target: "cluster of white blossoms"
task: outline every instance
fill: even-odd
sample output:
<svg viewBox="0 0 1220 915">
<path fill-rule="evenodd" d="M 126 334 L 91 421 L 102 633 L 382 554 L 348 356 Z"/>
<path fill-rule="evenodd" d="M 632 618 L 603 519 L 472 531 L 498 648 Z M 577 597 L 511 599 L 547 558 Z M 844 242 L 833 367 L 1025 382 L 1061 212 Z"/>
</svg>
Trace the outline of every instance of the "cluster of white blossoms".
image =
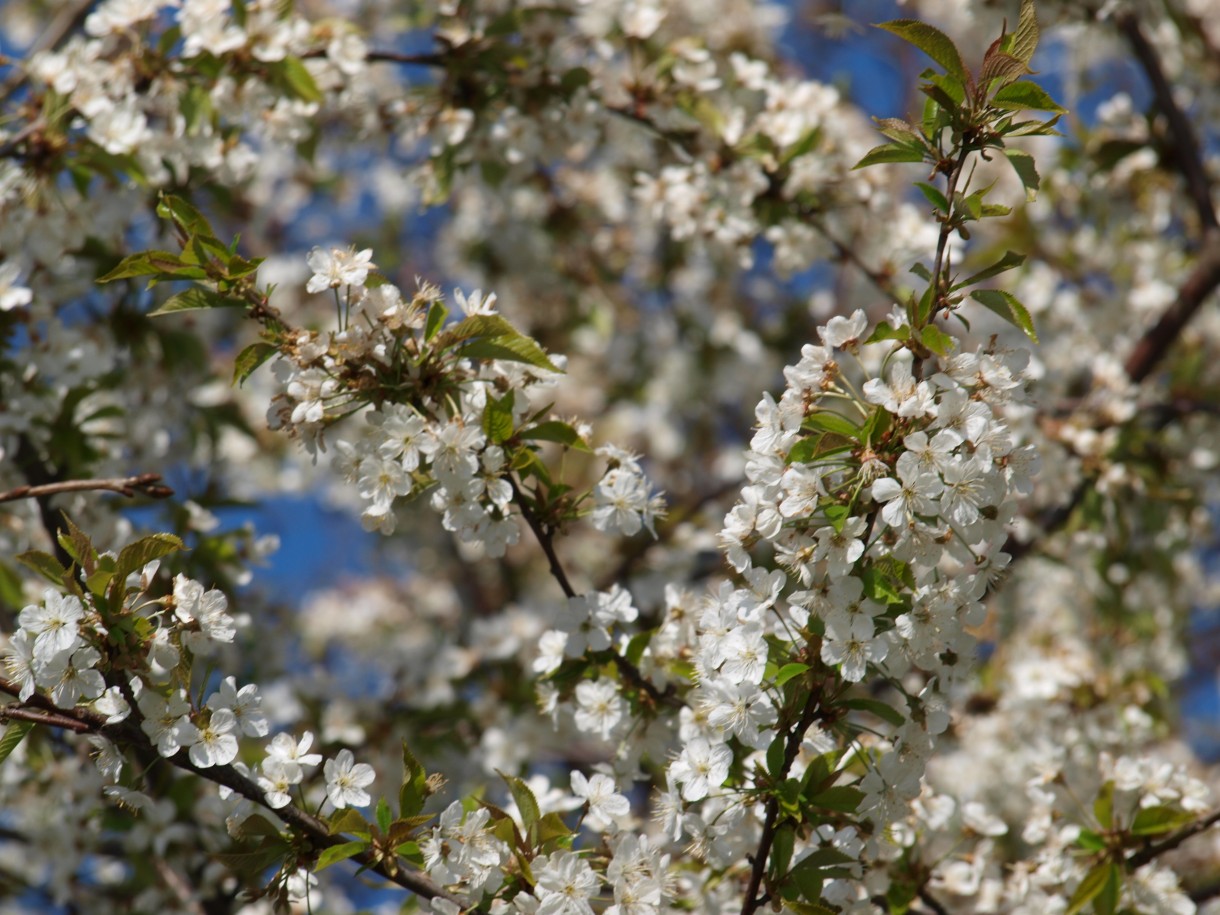
<svg viewBox="0 0 1220 915">
<path fill-rule="evenodd" d="M 917 797 L 934 739 L 949 723 L 939 691 L 968 674 L 976 639 L 967 631 L 984 620 L 982 596 L 1008 559 L 1002 552 L 1012 500 L 1027 489 L 1037 458 L 1030 447 L 1019 447 L 995 408 L 1021 401 L 1023 357 L 1016 353 L 966 352 L 915 367 L 913 354 L 887 341 L 863 344 L 871 329 L 862 311 L 819 328 L 822 345 L 805 345 L 800 362 L 784 370 L 788 385 L 778 402 L 767 395 L 757 408 L 758 427 L 746 459 L 747 486 L 726 518 L 720 542 L 743 584 L 723 584 L 703 601 L 694 656 L 698 685 L 680 750 L 669 768 L 669 779 L 687 803 L 720 794 L 735 756 L 728 741 L 762 751 L 776 738 L 777 706 L 784 699 L 776 671 L 791 662 L 808 671 L 812 652 L 848 686 L 872 674 L 894 681 L 918 669 L 916 692 L 894 711 L 905 720 L 886 739 L 860 737 L 853 743 L 867 770 L 855 785 L 864 794 L 856 811 L 882 828 L 906 816 L 909 803 Z M 694 836 L 712 828 L 713 820 L 687 813 L 680 827 Z M 871 373 L 862 364 L 868 349 L 880 349 Z M 775 646 L 783 644 L 787 657 L 776 661 Z M 828 748 L 824 734 L 809 746 Z"/>
<path fill-rule="evenodd" d="M 547 418 L 547 399 L 560 371 L 533 341 L 520 335 L 496 311 L 496 294 L 454 292 L 463 320 L 445 326 L 446 309 L 438 288 L 421 282 L 410 300 L 393 284 L 367 285 L 372 252 L 337 249 L 311 251 L 308 260 L 315 273 L 306 286 L 310 292 L 333 291 L 339 308 L 339 331 L 326 334 L 299 330 L 287 340 L 273 369 L 279 386 L 267 414 L 269 425 L 301 440 L 312 453 L 326 449 L 326 427 L 362 409 L 365 425 L 355 437 L 347 429 L 333 440 L 336 473 L 356 487 L 363 502 L 362 524 L 387 535 L 396 529 L 395 503 L 426 490 L 446 529 L 487 556 L 498 557 L 521 536 L 511 505 L 515 498 L 511 447 L 525 440 L 553 440 L 587 447 L 574 429 Z M 632 534 L 652 527 L 663 507 L 634 455 L 610 445 L 597 449 L 608 467 L 592 491 L 591 523 L 600 530 Z"/>
<path fill-rule="evenodd" d="M 238 760 L 241 738 L 264 738 L 271 729 L 258 684 L 237 685 L 235 676 L 226 677 L 207 695 L 192 688 L 194 659 L 213 655 L 218 646 L 232 644 L 242 620 L 229 614 L 227 596 L 182 575 L 175 576 L 171 593 L 159 598 L 151 593 L 161 562 L 156 559 L 127 577 L 125 606 L 119 611 L 96 604 L 105 598 L 85 588 L 66 594 L 47 588 L 41 603 L 24 607 L 18 617 L 19 628 L 10 639 L 4 661 L 5 674 L 19 689 L 18 698 L 24 702 L 40 690 L 60 709 L 86 707 L 113 726 L 130 718 L 134 699 L 140 728 L 153 748 L 166 759 L 186 750 L 190 763 L 198 769 L 232 765 L 264 790 L 267 806 L 275 810 L 291 803 L 290 791 L 305 780 L 306 771 L 322 762 L 322 755 L 308 752 L 313 738 L 307 731 L 299 741 L 282 732 L 267 743 L 265 759 L 251 770 Z M 344 749 L 324 764 L 326 795 L 335 808 L 367 805 L 372 801 L 364 789 L 374 780 L 371 766 L 355 763 L 352 751 Z M 92 736 L 98 769 L 108 786 L 107 794 L 135 808 L 151 805 L 153 800 L 123 783 L 124 757 L 105 736 Z M 107 676 L 103 656 L 111 660 L 120 652 L 126 653 L 128 674 Z M 233 797 L 232 815 L 240 822 L 250 805 L 223 788 L 221 798 Z M 123 634 L 136 629 L 145 633 L 133 653 Z"/>
</svg>

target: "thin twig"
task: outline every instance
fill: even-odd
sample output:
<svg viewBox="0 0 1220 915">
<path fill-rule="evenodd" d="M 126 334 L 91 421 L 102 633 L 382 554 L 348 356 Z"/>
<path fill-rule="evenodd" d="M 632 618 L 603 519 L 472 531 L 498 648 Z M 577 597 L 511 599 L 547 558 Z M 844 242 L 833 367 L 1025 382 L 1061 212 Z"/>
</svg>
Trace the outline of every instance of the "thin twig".
<svg viewBox="0 0 1220 915">
<path fill-rule="evenodd" d="M 20 486 L 0 493 L 0 503 L 30 498 L 38 498 L 61 493 L 87 491 L 111 491 L 129 498 L 134 496 L 137 492 L 152 498 L 166 498 L 173 495 L 173 490 L 169 487 L 161 484 L 161 475 L 153 473 L 147 473 L 129 477 L 102 479 L 71 480 L 32 486 L 28 485 Z"/>
<path fill-rule="evenodd" d="M 509 480 L 516 503 L 548 561 L 550 571 L 566 597 L 570 599 L 577 597 L 577 593 L 571 584 L 564 570 L 554 547 L 554 531 L 550 526 L 543 523 L 528 503 L 516 481 L 510 475 Z"/>
</svg>

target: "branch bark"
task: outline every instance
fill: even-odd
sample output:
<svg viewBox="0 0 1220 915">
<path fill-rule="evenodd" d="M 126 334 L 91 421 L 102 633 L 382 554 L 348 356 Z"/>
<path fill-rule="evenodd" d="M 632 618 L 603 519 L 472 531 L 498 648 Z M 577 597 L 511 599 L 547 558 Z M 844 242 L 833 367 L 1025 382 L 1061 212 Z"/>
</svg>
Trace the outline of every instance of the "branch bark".
<svg viewBox="0 0 1220 915">
<path fill-rule="evenodd" d="M 105 717 L 83 708 L 59 709 L 46 696 L 36 693 L 25 702 L 0 708 L 0 715 L 68 729 L 81 733 L 96 733 L 108 738 L 117 746 L 151 757 L 162 759 L 139 726 L 139 710 L 133 706 L 128 720 L 117 724 L 107 724 Z M 265 809 L 308 838 L 319 850 L 348 841 L 341 835 L 332 835 L 324 821 L 291 804 L 278 809 L 270 807 L 259 784 L 229 766 L 199 767 L 191 762 L 187 753 L 179 752 L 165 760 L 170 765 L 227 788 Z M 466 909 L 471 901 L 445 890 L 425 875 L 398 867 L 392 871 L 369 851 L 354 855 L 353 859 L 396 885 L 427 898 L 444 898 Z M 0 691 L 16 697 L 20 694 L 19 686 L 0 676 Z"/>
<path fill-rule="evenodd" d="M 162 476 L 154 473 L 147 473 L 134 476 L 121 478 L 72 480 L 36 485 L 26 485 L 0 492 L 0 503 L 29 498 L 39 498 L 59 493 L 89 491 L 111 491 L 129 498 L 139 492 L 152 498 L 166 498 L 173 495 L 173 490 L 169 487 L 161 484 Z"/>
</svg>

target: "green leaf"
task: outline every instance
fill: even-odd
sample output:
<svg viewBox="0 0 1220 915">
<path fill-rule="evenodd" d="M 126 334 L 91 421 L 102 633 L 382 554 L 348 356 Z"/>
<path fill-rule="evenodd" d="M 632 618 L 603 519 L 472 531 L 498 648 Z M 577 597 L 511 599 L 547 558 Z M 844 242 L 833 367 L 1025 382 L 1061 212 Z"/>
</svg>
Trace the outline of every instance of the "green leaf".
<svg viewBox="0 0 1220 915">
<path fill-rule="evenodd" d="M 793 444 L 786 457 L 786 464 L 803 464 L 812 462 L 819 454 L 818 449 L 824 436 L 818 435 L 801 438 Z"/>
<path fill-rule="evenodd" d="M 499 337 L 519 334 L 518 330 L 500 314 L 479 314 L 470 316 L 448 328 L 437 342 L 438 346 L 448 347 L 464 340 L 480 337 Z"/>
<path fill-rule="evenodd" d="M 820 430 L 854 440 L 859 441 L 861 434 L 860 428 L 842 415 L 829 410 L 816 410 L 806 417 L 802 427 L 814 430 Z"/>
<path fill-rule="evenodd" d="M 5 761 L 34 727 L 34 722 L 16 720 L 11 720 L 0 737 L 0 764 Z"/>
<path fill-rule="evenodd" d="M 782 686 L 792 679 L 805 673 L 810 669 L 809 665 L 801 663 L 788 663 L 778 670 L 775 676 L 775 685 L 777 688 Z"/>
<path fill-rule="evenodd" d="M 900 727 L 906 723 L 906 719 L 901 712 L 886 703 L 879 700 L 864 697 L 841 700 L 835 703 L 839 707 L 868 712 L 896 727 Z"/>
<path fill-rule="evenodd" d="M 364 841 L 351 841 L 328 847 L 322 851 L 318 858 L 314 873 L 319 872 L 336 863 L 361 853 L 369 847 L 369 843 Z"/>
<path fill-rule="evenodd" d="M 864 168 L 877 164 L 923 162 L 925 158 L 923 151 L 917 148 L 891 143 L 875 147 L 867 153 L 853 166 L 853 170 Z"/>
<path fill-rule="evenodd" d="M 331 835 L 337 835 L 345 833 L 351 833 L 367 839 L 371 836 L 370 826 L 368 822 L 359 811 L 348 806 L 336 812 L 328 821 L 328 830 Z"/>
<path fill-rule="evenodd" d="M 441 300 L 434 300 L 429 307 L 425 323 L 424 338 L 425 342 L 431 342 L 443 325 L 449 312 Z"/>
<path fill-rule="evenodd" d="M 399 796 L 400 816 L 409 817 L 419 814 L 427 797 L 426 784 L 426 770 L 409 749 L 405 739 L 402 743 L 402 753 L 404 773 Z"/>
<path fill-rule="evenodd" d="M 869 598 L 889 605 L 902 603 L 904 599 L 886 575 L 874 565 L 866 565 L 861 575 L 864 585 L 864 594 Z"/>
<path fill-rule="evenodd" d="M 527 832 L 531 831 L 541 818 L 541 813 L 538 803 L 532 790 L 522 779 L 498 772 L 507 785 L 520 813 L 523 824 Z"/>
<path fill-rule="evenodd" d="M 486 404 L 483 408 L 483 430 L 487 435 L 488 439 L 498 445 L 507 441 L 512 438 L 513 430 L 513 408 L 514 392 L 510 390 L 507 394 L 500 398 L 489 397 Z"/>
<path fill-rule="evenodd" d="M 1075 843 L 1077 846 L 1088 851 L 1097 852 L 1106 849 L 1106 842 L 1105 838 L 1096 832 L 1091 830 L 1082 830 L 1078 836 Z"/>
<path fill-rule="evenodd" d="M 575 834 L 567 825 L 558 813 L 553 812 L 545 815 L 539 820 L 537 831 L 537 840 L 540 845 L 544 845 L 549 842 L 556 842 L 564 840 L 570 840 Z"/>
<path fill-rule="evenodd" d="M 914 126 L 907 121 L 897 118 L 887 118 L 881 119 L 873 118 L 875 125 L 881 133 L 899 145 L 919 149 L 924 146 L 925 139 Z"/>
<path fill-rule="evenodd" d="M 388 834 L 390 827 L 392 818 L 392 814 L 388 804 L 384 797 L 381 797 L 375 809 L 375 816 L 378 827 L 383 835 Z"/>
<path fill-rule="evenodd" d="M 1094 901 L 1094 915 L 1115 915 L 1121 894 L 1122 884 L 1122 871 L 1117 864 L 1112 864 L 1108 879 L 1103 888 Z"/>
<path fill-rule="evenodd" d="M 285 86 L 294 96 L 307 102 L 320 103 L 324 100 L 324 96 L 314 79 L 300 58 L 293 56 L 286 56 L 277 68 Z"/>
<path fill-rule="evenodd" d="M 772 879 L 776 879 L 787 872 L 795 846 L 795 833 L 793 824 L 787 820 L 774 832 L 768 870 Z"/>
<path fill-rule="evenodd" d="M 905 324 L 900 327 L 895 328 L 886 321 L 882 321 L 875 327 L 870 335 L 864 342 L 869 344 L 886 340 L 908 340 L 910 335 L 910 326 Z M 923 265 L 915 265 L 918 267 Z"/>
<path fill-rule="evenodd" d="M 266 843 L 246 851 L 213 854 L 214 860 L 235 873 L 252 878 L 260 877 L 269 869 L 278 867 L 284 860 L 290 849 L 286 844 Z"/>
<path fill-rule="evenodd" d="M 785 735 L 778 735 L 770 744 L 766 754 L 767 772 L 774 778 L 779 778 L 782 773 L 785 759 Z"/>
<path fill-rule="evenodd" d="M 1172 831 L 1192 823 L 1197 819 L 1196 814 L 1166 805 L 1156 805 L 1151 807 L 1141 808 L 1134 818 L 1130 829 L 1131 835 L 1142 836 L 1150 836 Z"/>
<path fill-rule="evenodd" d="M 588 444 L 569 423 L 556 420 L 550 420 L 519 431 L 518 437 L 524 440 L 556 442 L 579 451 L 588 452 L 593 451 Z"/>
<path fill-rule="evenodd" d="M 866 443 L 875 443 L 889 429 L 893 416 L 886 410 L 876 406 L 872 411 L 862 427 L 862 440 Z"/>
<path fill-rule="evenodd" d="M 1025 188 L 1027 202 L 1035 199 L 1040 186 L 1040 177 L 1037 171 L 1033 156 L 1021 150 L 1009 148 L 1005 148 L 1004 153 Z"/>
<path fill-rule="evenodd" d="M 811 791 L 815 793 L 831 785 L 837 776 L 835 768 L 841 755 L 840 751 L 832 751 L 814 758 L 806 769 L 802 781 L 802 793 L 807 793 Z"/>
<path fill-rule="evenodd" d="M 459 348 L 456 353 L 463 358 L 512 361 L 525 363 L 550 372 L 561 372 L 549 359 L 545 352 L 533 339 L 515 332 L 510 335 L 477 338 Z"/>
<path fill-rule="evenodd" d="M 215 234 L 209 221 L 203 213 L 186 200 L 178 196 L 170 194 L 161 194 L 156 209 L 158 216 L 171 221 L 188 237 L 198 235 L 211 236 Z"/>
<path fill-rule="evenodd" d="M 855 787 L 849 786 L 833 786 L 808 799 L 809 803 L 813 807 L 845 813 L 854 813 L 864 797 L 864 793 Z"/>
<path fill-rule="evenodd" d="M 168 533 L 155 533 L 126 546 L 120 551 L 115 571 L 115 578 L 122 583 L 129 575 L 140 570 L 149 562 L 175 551 L 187 549 L 182 540 L 176 536 Z"/>
<path fill-rule="evenodd" d="M 85 578 L 85 586 L 90 593 L 98 597 L 103 596 L 114 577 L 113 570 L 108 570 L 99 568 Z"/>
<path fill-rule="evenodd" d="M 0 604 L 6 604 L 10 607 L 16 607 L 24 604 L 24 592 L 21 578 L 15 570 L 7 564 L 0 562 Z"/>
<path fill-rule="evenodd" d="M 999 260 L 983 270 L 952 286 L 950 291 L 955 291 L 993 277 L 1023 264 L 1027 256 L 1007 250 Z"/>
<path fill-rule="evenodd" d="M 245 307 L 246 303 L 240 300 L 194 284 L 182 292 L 172 296 L 158 308 L 148 313 L 149 317 L 158 316 L 183 311 L 199 309 Z"/>
<path fill-rule="evenodd" d="M 54 556 L 45 552 L 35 550 L 31 550 L 16 556 L 16 560 L 61 588 L 71 577 L 68 570 L 64 568 Z"/>
<path fill-rule="evenodd" d="M 279 352 L 279 347 L 263 341 L 259 341 L 246 346 L 235 359 L 232 383 L 240 387 L 249 376 L 259 367 Z"/>
<path fill-rule="evenodd" d="M 1013 295 L 1005 290 L 979 289 L 971 292 L 970 297 L 1022 330 L 1031 341 L 1038 343 L 1038 337 L 1031 317 L 1025 306 Z"/>
<path fill-rule="evenodd" d="M 1066 113 L 1064 109 L 1055 102 L 1048 93 L 1036 84 L 1029 81 L 1022 80 L 1003 87 L 991 99 L 992 106 L 1005 110 L 1030 110 L 1047 111 L 1053 113 Z"/>
<path fill-rule="evenodd" d="M 941 356 L 945 356 L 956 347 L 956 339 L 933 324 L 928 324 L 923 327 L 920 333 L 921 340 L 926 347 Z"/>
<path fill-rule="evenodd" d="M 1099 897 L 1111 883 L 1118 883 L 1120 879 L 1117 867 L 1113 861 L 1105 860 L 1097 864 L 1086 874 L 1069 901 L 1069 905 L 1064 915 L 1077 915 L 1091 902 Z"/>
<path fill-rule="evenodd" d="M 252 814 L 244 819 L 238 827 L 236 838 L 244 841 L 259 838 L 278 841 L 287 845 L 278 827 L 260 814 Z"/>
<path fill-rule="evenodd" d="M 948 201 L 944 194 L 938 189 L 929 183 L 923 182 L 916 182 L 916 186 L 937 211 L 943 213 L 948 214 L 950 209 Z"/>
<path fill-rule="evenodd" d="M 184 266 L 179 255 L 168 251 L 151 250 L 124 257 L 114 268 L 96 280 L 100 284 L 117 280 L 141 276 L 175 276 Z"/>
<path fill-rule="evenodd" d="M 935 27 L 916 20 L 901 19 L 882 23 L 878 26 L 898 36 L 917 47 L 964 85 L 970 83 L 970 77 L 958 49 L 949 37 Z"/>
<path fill-rule="evenodd" d="M 921 296 L 916 306 L 916 317 L 915 326 L 925 326 L 930 317 L 935 300 L 936 284 L 932 284 L 927 287 Z"/>
<path fill-rule="evenodd" d="M 778 163 L 781 167 L 787 165 L 797 158 L 811 152 L 817 145 L 822 135 L 821 128 L 812 128 L 786 150 Z"/>
<path fill-rule="evenodd" d="M 1100 789 L 1093 805 L 1093 813 L 1098 823 L 1104 831 L 1113 828 L 1113 803 L 1115 788 L 1115 783 L 1111 780 L 1104 783 Z"/>
</svg>

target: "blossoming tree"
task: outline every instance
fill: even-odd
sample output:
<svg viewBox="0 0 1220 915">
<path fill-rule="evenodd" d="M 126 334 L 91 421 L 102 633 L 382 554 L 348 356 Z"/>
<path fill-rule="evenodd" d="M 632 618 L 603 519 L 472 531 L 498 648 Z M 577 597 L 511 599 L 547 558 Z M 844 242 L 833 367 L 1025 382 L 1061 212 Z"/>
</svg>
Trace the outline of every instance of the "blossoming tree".
<svg viewBox="0 0 1220 915">
<path fill-rule="evenodd" d="M 155 912 L 390 911 L 537 913 L 1191 913 L 1220 894 L 1215 773 L 1184 744 L 1176 684 L 1188 670 L 1192 609 L 1208 602 L 1220 325 L 1202 306 L 1220 282 L 1220 229 L 1212 202 L 1220 11 L 1205 0 L 1138 4 L 913 2 L 875 34 L 910 79 L 909 112 L 869 112 L 783 57 L 784 6 L 746 0 L 316 0 L 120 0 L 48 4 L 27 0 L 0 9 L 6 48 L 0 132 L 0 604 L 4 609 L 0 848 L 7 911 Z M 301 603 L 248 587 L 275 538 L 218 523 L 223 507 L 303 490 L 352 514 L 394 575 L 358 578 L 337 564 Z M 811 3 L 817 29 L 855 28 L 845 11 Z"/>
</svg>

